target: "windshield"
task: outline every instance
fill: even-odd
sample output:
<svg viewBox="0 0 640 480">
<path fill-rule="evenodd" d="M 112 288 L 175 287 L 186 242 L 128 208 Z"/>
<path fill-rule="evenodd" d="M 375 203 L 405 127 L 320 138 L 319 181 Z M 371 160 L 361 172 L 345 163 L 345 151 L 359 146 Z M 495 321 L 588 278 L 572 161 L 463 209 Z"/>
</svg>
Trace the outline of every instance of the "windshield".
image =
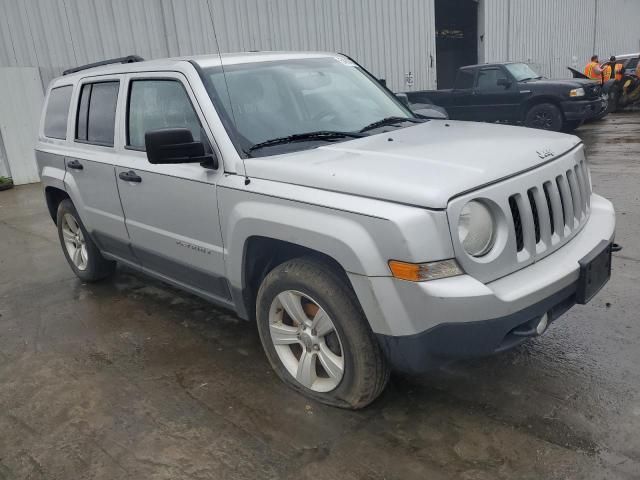
<svg viewBox="0 0 640 480">
<path fill-rule="evenodd" d="M 273 140 L 314 132 L 357 132 L 370 125 L 383 119 L 398 118 L 400 122 L 384 124 L 396 128 L 412 124 L 402 119 L 415 120 L 413 114 L 375 80 L 358 66 L 344 58 L 336 57 L 285 60 L 224 65 L 226 81 L 220 66 L 203 69 L 203 76 L 210 95 L 236 148 L 246 156 L 269 155 L 282 152 L 284 142 L 268 144 L 269 148 L 254 152 L 255 146 Z M 317 147 L 327 142 L 350 140 L 354 136 L 316 135 L 304 142 L 296 141 L 285 147 L 286 151 Z"/>
<path fill-rule="evenodd" d="M 519 63 L 515 64 L 507 64 L 506 67 L 515 79 L 517 81 L 523 81 L 525 80 L 541 78 L 541 76 L 536 72 L 528 65 L 523 63 Z"/>
</svg>

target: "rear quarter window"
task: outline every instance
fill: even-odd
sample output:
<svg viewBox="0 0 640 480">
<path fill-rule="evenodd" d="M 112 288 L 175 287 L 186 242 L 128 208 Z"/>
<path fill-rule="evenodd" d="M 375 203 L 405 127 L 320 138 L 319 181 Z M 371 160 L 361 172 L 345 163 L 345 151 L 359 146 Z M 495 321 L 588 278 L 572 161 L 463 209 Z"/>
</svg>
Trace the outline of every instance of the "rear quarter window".
<svg viewBox="0 0 640 480">
<path fill-rule="evenodd" d="M 44 127 L 44 136 L 57 139 L 66 139 L 67 123 L 71 98 L 73 87 L 70 85 L 61 87 L 53 88 L 50 92 L 48 102 L 46 108 Z"/>
<path fill-rule="evenodd" d="M 76 140 L 97 145 L 113 146 L 114 140 L 116 109 L 119 87 L 119 81 L 106 81 L 102 82 L 83 84 L 81 89 L 76 126 Z"/>
</svg>

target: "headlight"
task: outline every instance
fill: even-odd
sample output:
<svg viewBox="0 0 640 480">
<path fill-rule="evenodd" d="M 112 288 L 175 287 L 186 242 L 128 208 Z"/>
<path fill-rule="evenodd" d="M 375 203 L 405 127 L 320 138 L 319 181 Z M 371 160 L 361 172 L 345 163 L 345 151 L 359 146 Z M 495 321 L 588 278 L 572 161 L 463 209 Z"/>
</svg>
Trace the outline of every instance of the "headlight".
<svg viewBox="0 0 640 480">
<path fill-rule="evenodd" d="M 574 89 L 570 90 L 569 96 L 572 97 L 581 97 L 585 96 L 585 92 L 584 88 L 576 88 L 578 89 Z"/>
<path fill-rule="evenodd" d="M 460 214 L 458 225 L 458 231 L 459 239 L 466 252 L 472 256 L 477 257 L 485 255 L 492 247 L 494 243 L 495 231 L 495 223 L 491 212 L 485 205 L 478 201 L 472 200 L 465 205 Z"/>
</svg>

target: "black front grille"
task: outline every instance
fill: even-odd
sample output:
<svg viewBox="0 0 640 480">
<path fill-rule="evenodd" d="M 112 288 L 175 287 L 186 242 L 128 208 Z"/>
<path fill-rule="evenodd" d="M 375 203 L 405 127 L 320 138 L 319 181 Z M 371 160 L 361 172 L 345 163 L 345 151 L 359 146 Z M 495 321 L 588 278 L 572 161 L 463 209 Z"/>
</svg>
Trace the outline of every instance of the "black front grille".
<svg viewBox="0 0 640 480">
<path fill-rule="evenodd" d="M 514 224 L 516 240 L 516 245 L 518 253 L 524 249 L 524 239 L 521 218 L 519 210 L 515 196 L 511 196 L 509 199 L 509 203 Z"/>
<path fill-rule="evenodd" d="M 555 232 L 555 219 L 551 199 L 550 189 L 552 188 L 550 182 L 545 182 L 543 185 L 544 192 L 548 209 L 550 220 L 551 234 L 553 235 Z"/>
</svg>

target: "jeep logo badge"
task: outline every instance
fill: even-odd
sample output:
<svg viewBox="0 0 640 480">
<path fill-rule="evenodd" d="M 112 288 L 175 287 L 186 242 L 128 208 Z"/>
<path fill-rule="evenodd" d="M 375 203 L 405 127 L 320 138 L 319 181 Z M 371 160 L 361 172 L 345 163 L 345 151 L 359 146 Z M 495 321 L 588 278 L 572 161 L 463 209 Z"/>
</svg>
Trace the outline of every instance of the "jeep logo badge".
<svg viewBox="0 0 640 480">
<path fill-rule="evenodd" d="M 549 157 L 553 157 L 554 155 L 554 153 L 549 149 L 544 149 L 546 150 L 542 150 L 536 151 L 536 152 L 540 159 L 545 159 Z"/>
</svg>

